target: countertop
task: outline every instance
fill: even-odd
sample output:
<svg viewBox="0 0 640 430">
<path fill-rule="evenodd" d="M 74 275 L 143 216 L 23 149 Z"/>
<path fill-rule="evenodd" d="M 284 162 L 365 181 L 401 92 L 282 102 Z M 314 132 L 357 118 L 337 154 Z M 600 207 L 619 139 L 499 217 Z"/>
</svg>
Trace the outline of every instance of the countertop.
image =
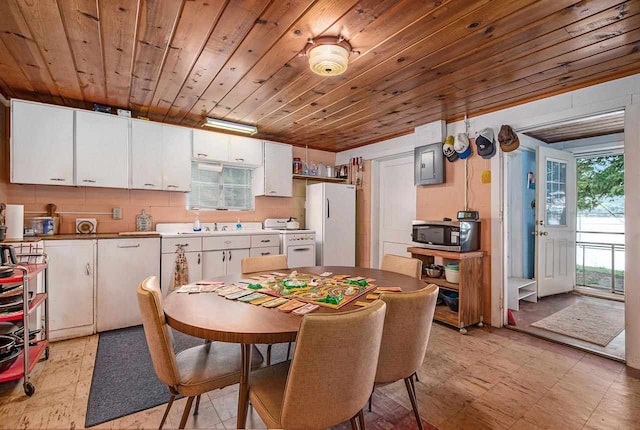
<svg viewBox="0 0 640 430">
<path fill-rule="evenodd" d="M 174 238 L 197 237 L 205 237 L 228 236 L 236 236 L 259 235 L 278 235 L 280 231 L 274 230 L 252 229 L 248 229 L 244 230 L 227 230 L 191 232 L 183 232 L 179 233 L 171 232 L 164 232 L 160 233 L 161 237 L 166 238 Z"/>
<path fill-rule="evenodd" d="M 121 235 L 118 233 L 108 233 L 86 234 L 65 234 L 29 237 L 24 237 L 23 239 L 19 240 L 8 239 L 0 243 L 36 242 L 44 240 L 79 240 L 102 239 L 126 239 L 149 238 L 157 238 L 161 235 L 157 232 L 153 231 L 134 235 Z"/>
<path fill-rule="evenodd" d="M 126 239 L 149 238 L 159 237 L 168 238 L 203 237 L 230 236 L 265 235 L 276 235 L 280 232 L 275 230 L 249 229 L 244 230 L 227 230 L 178 233 L 170 232 L 161 232 L 153 231 L 144 233 L 140 232 L 134 235 L 121 234 L 117 233 L 77 234 L 63 234 L 47 236 L 25 237 L 21 240 L 8 239 L 0 243 L 37 242 L 43 240 L 80 240 L 103 239 Z"/>
</svg>

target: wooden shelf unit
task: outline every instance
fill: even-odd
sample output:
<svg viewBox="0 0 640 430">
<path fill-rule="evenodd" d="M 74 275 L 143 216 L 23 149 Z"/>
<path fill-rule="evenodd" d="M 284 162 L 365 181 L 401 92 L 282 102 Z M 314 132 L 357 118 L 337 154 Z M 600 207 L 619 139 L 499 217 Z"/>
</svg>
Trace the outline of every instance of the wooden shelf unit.
<svg viewBox="0 0 640 430">
<path fill-rule="evenodd" d="M 508 297 L 507 304 L 509 309 L 519 311 L 519 304 L 520 300 L 523 300 L 531 302 L 537 302 L 537 281 L 534 279 L 519 278 L 515 277 L 510 277 L 508 280 L 508 286 L 507 291 Z"/>
<path fill-rule="evenodd" d="M 444 251 L 415 247 L 411 247 L 407 249 L 413 258 L 418 258 L 423 262 L 423 266 L 435 263 L 435 258 L 442 258 L 445 262 L 459 261 L 460 279 L 458 284 L 451 283 L 442 278 L 433 278 L 426 276 L 422 277 L 423 281 L 435 284 L 444 289 L 457 291 L 459 303 L 458 312 L 451 311 L 446 305 L 437 305 L 434 316 L 434 320 L 457 327 L 463 335 L 467 332 L 466 327 L 477 324 L 481 326 L 483 322 L 482 307 L 482 286 L 483 272 L 482 261 L 485 255 L 484 251 L 478 251 L 463 253 Z"/>
</svg>

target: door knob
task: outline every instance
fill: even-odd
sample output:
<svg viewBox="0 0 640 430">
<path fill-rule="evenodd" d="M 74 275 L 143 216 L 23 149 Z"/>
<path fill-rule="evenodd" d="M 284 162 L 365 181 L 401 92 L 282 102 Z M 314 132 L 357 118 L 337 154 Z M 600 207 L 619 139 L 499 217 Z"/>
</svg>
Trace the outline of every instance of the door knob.
<svg viewBox="0 0 640 430">
<path fill-rule="evenodd" d="M 542 231 L 538 234 L 540 234 L 540 236 L 548 236 L 548 232 L 544 231 Z"/>
</svg>

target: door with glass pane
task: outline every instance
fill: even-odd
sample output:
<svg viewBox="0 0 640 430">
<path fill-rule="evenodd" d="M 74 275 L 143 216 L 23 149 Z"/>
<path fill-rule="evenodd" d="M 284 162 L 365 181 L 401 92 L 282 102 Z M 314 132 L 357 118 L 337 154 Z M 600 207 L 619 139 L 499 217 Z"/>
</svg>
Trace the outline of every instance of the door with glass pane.
<svg viewBox="0 0 640 430">
<path fill-rule="evenodd" d="M 571 291 L 575 285 L 576 199 L 576 163 L 574 155 L 568 152 L 548 148 L 540 145 L 537 152 L 536 225 L 534 233 L 536 237 L 536 278 L 538 282 L 538 296 L 541 297 Z"/>
</svg>

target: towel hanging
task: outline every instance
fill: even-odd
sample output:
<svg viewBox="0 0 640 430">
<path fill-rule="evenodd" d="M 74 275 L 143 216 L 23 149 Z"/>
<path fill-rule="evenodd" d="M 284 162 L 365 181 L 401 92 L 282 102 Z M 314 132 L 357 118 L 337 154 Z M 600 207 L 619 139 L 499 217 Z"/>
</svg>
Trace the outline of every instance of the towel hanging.
<svg viewBox="0 0 640 430">
<path fill-rule="evenodd" d="M 189 283 L 188 268 L 188 264 L 184 250 L 184 246 L 178 244 L 176 251 L 176 256 L 174 268 L 173 278 L 171 286 L 171 289 L 175 289 L 180 287 Z"/>
</svg>

